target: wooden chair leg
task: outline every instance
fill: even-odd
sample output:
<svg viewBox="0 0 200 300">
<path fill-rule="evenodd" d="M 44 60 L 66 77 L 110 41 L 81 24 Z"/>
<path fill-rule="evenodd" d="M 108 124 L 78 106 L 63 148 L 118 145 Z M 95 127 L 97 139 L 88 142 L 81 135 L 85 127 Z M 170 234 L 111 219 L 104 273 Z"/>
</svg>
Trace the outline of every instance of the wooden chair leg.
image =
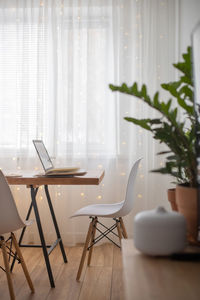
<svg viewBox="0 0 200 300">
<path fill-rule="evenodd" d="M 116 220 L 117 229 L 120 243 L 121 245 L 122 234 L 119 222 L 120 221 Z"/>
<path fill-rule="evenodd" d="M 6 244 L 4 240 L 1 240 L 0 243 L 3 255 L 3 257 L 7 279 L 9 289 L 10 297 L 11 300 L 15 300 L 15 296 L 13 286 L 11 277 L 10 272 L 8 257 L 7 251 L 6 248 Z"/>
<path fill-rule="evenodd" d="M 120 217 L 119 219 L 122 230 L 122 233 L 125 239 L 129 238 L 128 237 L 126 229 L 122 218 Z"/>
<path fill-rule="evenodd" d="M 93 250 L 93 246 L 91 246 L 94 241 L 96 232 L 96 228 L 97 220 L 98 220 L 96 216 L 93 223 L 93 228 L 91 236 L 91 240 L 90 244 L 91 248 L 89 250 L 87 265 L 89 266 L 90 264 Z"/>
<path fill-rule="evenodd" d="M 94 219 L 90 222 L 90 223 L 88 231 L 86 238 L 86 239 L 83 250 L 81 260 L 79 266 L 79 268 L 77 274 L 76 280 L 78 281 L 80 278 L 82 271 L 82 270 L 84 263 L 86 254 L 90 239 L 91 239 L 91 236 L 93 227 Z"/>
<path fill-rule="evenodd" d="M 22 255 L 21 251 L 19 247 L 16 239 L 14 234 L 12 232 L 11 234 L 14 246 L 16 250 L 18 256 L 20 260 L 21 264 L 23 270 L 27 281 L 30 288 L 33 294 L 34 292 L 34 287 L 28 271 Z"/>
</svg>

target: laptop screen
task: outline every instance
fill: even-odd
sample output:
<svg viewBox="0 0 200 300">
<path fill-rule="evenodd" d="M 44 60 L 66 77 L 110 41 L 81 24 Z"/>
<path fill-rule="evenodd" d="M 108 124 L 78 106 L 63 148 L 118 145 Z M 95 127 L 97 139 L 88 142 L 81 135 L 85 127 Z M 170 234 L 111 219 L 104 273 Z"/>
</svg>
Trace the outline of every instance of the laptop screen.
<svg viewBox="0 0 200 300">
<path fill-rule="evenodd" d="M 41 162 L 43 166 L 45 171 L 49 170 L 49 169 L 53 168 L 53 165 L 50 158 L 48 153 L 46 149 L 42 140 L 33 140 L 33 143 L 35 147 Z"/>
</svg>

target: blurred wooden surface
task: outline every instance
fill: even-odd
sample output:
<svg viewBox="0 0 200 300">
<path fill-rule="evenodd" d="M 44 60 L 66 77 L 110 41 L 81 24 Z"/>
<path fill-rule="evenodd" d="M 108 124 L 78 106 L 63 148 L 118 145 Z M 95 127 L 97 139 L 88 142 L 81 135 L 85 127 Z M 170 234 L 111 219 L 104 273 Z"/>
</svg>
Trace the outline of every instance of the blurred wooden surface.
<svg viewBox="0 0 200 300">
<path fill-rule="evenodd" d="M 122 254 L 123 264 L 124 286 L 126 298 L 128 300 L 132 299 L 145 300 L 195 300 L 200 299 L 200 262 L 176 261 L 169 258 L 155 258 L 143 255 L 134 248 L 133 240 L 129 239 L 127 240 L 122 240 Z"/>
</svg>

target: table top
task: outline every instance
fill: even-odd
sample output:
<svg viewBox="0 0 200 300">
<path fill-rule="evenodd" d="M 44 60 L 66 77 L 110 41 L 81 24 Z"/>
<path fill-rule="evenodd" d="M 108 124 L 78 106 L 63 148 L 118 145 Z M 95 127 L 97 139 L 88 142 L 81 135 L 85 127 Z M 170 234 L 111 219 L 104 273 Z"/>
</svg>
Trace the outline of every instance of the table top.
<svg viewBox="0 0 200 300">
<path fill-rule="evenodd" d="M 10 185 L 25 185 L 29 186 L 31 185 L 35 186 L 46 185 L 99 185 L 99 184 L 102 180 L 104 176 L 104 171 L 102 170 L 88 170 L 86 174 L 80 176 L 64 177 L 48 176 L 48 177 L 43 175 L 29 172 L 21 172 L 21 174 L 13 174 L 9 173 L 5 174 L 7 180 Z"/>
<path fill-rule="evenodd" d="M 172 260 L 169 258 L 162 258 L 146 256 L 135 249 L 132 239 L 124 240 L 123 238 L 122 243 L 123 270 L 126 298 L 126 299 L 155 300 L 193 300 L 200 299 L 200 262 L 178 261 Z"/>
</svg>

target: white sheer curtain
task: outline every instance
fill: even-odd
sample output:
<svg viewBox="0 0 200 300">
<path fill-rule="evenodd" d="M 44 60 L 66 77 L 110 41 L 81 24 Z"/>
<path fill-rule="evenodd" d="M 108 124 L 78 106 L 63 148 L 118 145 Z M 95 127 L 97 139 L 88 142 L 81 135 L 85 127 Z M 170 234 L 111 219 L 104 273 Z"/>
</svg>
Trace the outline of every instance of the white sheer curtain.
<svg viewBox="0 0 200 300">
<path fill-rule="evenodd" d="M 0 156 L 1 168 L 6 171 L 21 172 L 25 170 L 41 170 L 41 166 L 32 143 L 33 138 L 42 138 L 56 165 L 72 163 L 87 169 L 105 169 L 106 173 L 104 180 L 99 186 L 77 187 L 61 186 L 49 187 L 64 243 L 69 244 L 82 241 L 88 224 L 84 218 L 70 220 L 69 216 L 77 209 L 85 205 L 96 202 L 114 202 L 121 201 L 124 195 L 129 171 L 133 162 L 139 157 L 144 156 L 140 167 L 136 189 L 135 210 L 125 220 L 130 236 L 132 232 L 133 215 L 140 210 L 154 207 L 159 204 L 167 205 L 165 191 L 169 183 L 168 178 L 150 174 L 149 170 L 158 166 L 163 162 L 155 156 L 159 148 L 145 132 L 123 120 L 124 116 L 146 117 L 153 112 L 134 99 L 111 92 L 108 87 L 109 83 L 120 84 L 125 81 L 131 85 L 133 81 L 144 82 L 150 87 L 150 92 L 158 90 L 161 82 L 173 80 L 175 75 L 171 64 L 176 61 L 177 28 L 178 2 L 174 1 L 94 0 L 71 1 L 67 0 L 26 1 L 2 0 L 0 4 Z M 41 187 L 38 194 L 38 201 L 47 241 L 52 241 L 55 234 L 44 197 L 44 192 Z M 17 186 L 12 188 L 21 215 L 25 217 L 29 202 L 29 192 L 25 187 Z M 26 238 L 30 241 L 38 240 L 36 225 L 30 228 Z"/>
</svg>

